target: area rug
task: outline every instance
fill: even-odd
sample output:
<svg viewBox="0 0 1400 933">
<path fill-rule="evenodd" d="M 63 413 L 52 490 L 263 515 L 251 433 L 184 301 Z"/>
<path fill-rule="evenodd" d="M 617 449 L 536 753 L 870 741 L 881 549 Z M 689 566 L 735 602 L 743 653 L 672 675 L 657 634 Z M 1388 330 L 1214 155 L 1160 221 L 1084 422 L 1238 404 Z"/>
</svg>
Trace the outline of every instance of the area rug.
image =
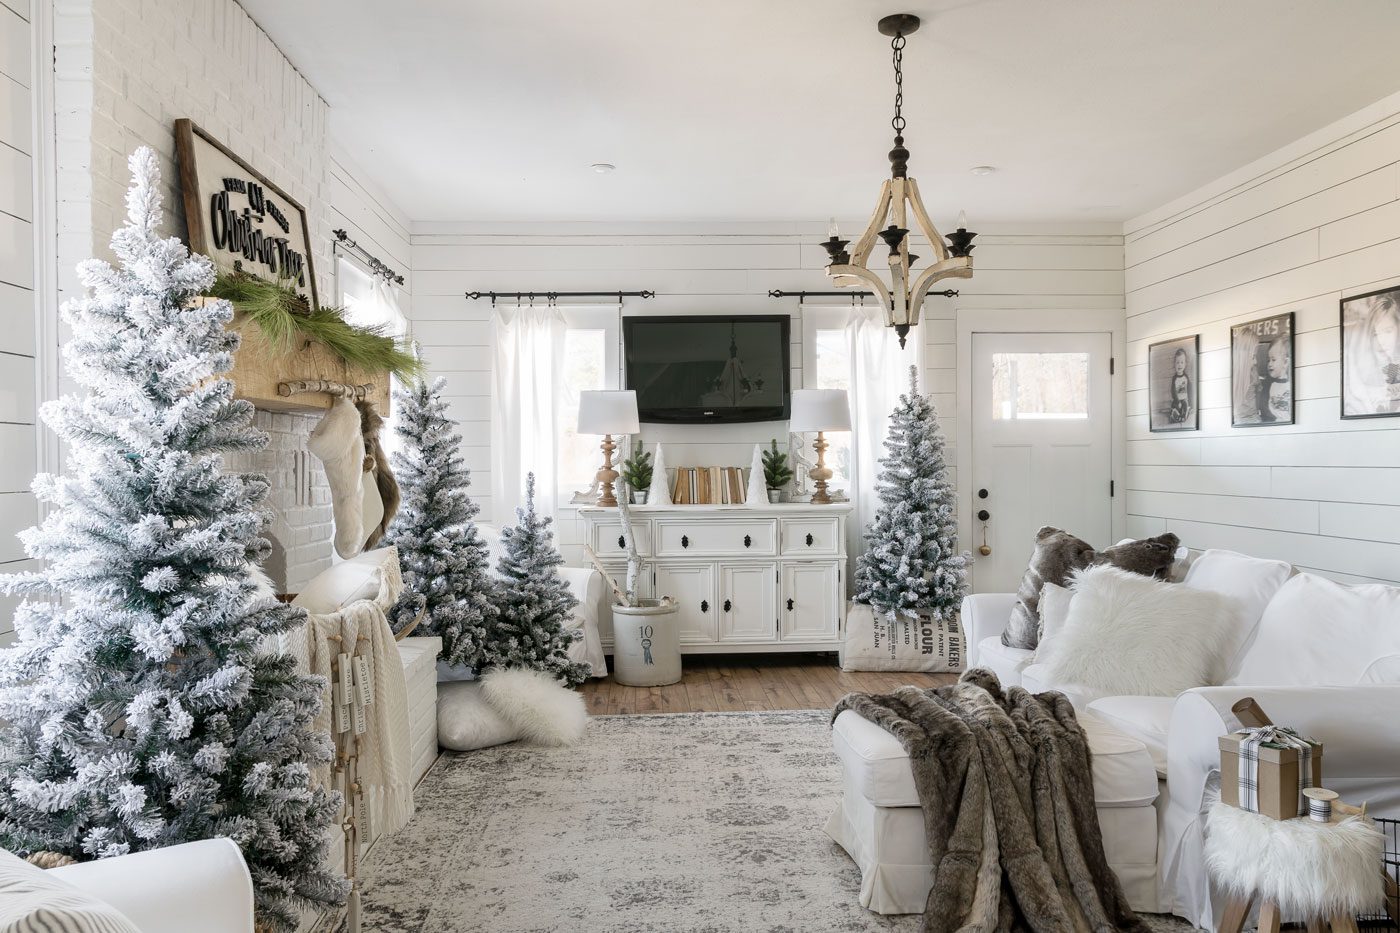
<svg viewBox="0 0 1400 933">
<path fill-rule="evenodd" d="M 859 870 L 822 830 L 840 795 L 839 763 L 831 749 L 828 711 L 804 711 L 595 717 L 581 746 L 543 749 L 519 744 L 441 757 L 417 790 L 417 812 L 404 830 L 379 842 L 362 867 L 365 929 L 383 933 L 547 933 L 838 933 L 919 930 L 919 916 L 881 917 L 858 906 Z M 1190 930 L 1179 920 L 1153 917 L 1154 930 Z"/>
</svg>

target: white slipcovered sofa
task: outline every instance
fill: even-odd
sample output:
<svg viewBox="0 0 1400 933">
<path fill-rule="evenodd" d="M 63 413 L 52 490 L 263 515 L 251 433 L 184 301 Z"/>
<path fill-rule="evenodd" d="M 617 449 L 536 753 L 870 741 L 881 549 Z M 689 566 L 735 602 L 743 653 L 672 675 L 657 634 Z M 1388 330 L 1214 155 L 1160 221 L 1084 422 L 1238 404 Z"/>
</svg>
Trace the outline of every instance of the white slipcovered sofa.
<svg viewBox="0 0 1400 933">
<path fill-rule="evenodd" d="M 229 839 L 212 839 L 71 865 L 44 871 L 0 850 L 0 928 L 23 922 L 19 915 L 60 905 L 70 910 L 114 910 L 140 933 L 252 933 L 254 926 L 254 896 L 250 875 L 238 847 Z M 49 929 L 54 922 L 52 915 L 38 922 L 37 929 Z"/>
<path fill-rule="evenodd" d="M 1158 910 L 1177 914 L 1201 927 L 1214 928 L 1221 902 L 1214 903 L 1202 856 L 1207 813 L 1220 794 L 1218 737 L 1240 728 L 1230 706 L 1243 697 L 1253 697 L 1272 718 L 1324 743 L 1323 782 L 1352 804 L 1367 802 L 1372 815 L 1400 817 L 1400 587 L 1373 585 L 1347 586 L 1274 562 L 1224 551 L 1206 551 L 1193 559 L 1180 584 L 1221 593 L 1230 599 L 1242 622 L 1232 659 L 1223 659 L 1221 684 L 1192 689 L 1175 697 L 1104 696 L 1076 684 L 1055 682 L 1046 665 L 1036 663 L 1035 653 L 1000 644 L 1016 597 L 1012 594 L 977 594 L 964 600 L 961 619 L 968 639 L 970 665 L 991 668 L 1005 685 L 1019 684 L 1034 692 L 1060 689 L 1082 710 L 1123 735 L 1139 740 L 1147 747 L 1159 777 L 1157 859 Z"/>
</svg>

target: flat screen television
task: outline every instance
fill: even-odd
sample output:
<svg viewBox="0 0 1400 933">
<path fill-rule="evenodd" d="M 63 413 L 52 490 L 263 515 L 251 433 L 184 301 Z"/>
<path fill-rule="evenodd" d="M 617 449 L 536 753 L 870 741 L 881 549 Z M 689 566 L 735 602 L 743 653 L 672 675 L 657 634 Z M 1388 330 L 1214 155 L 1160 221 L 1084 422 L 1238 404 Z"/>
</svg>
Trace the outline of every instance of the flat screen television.
<svg viewBox="0 0 1400 933">
<path fill-rule="evenodd" d="M 627 387 L 636 391 L 640 421 L 656 423 L 711 423 L 777 421 L 790 418 L 790 318 L 786 315 L 752 315 L 744 316 L 647 316 L 622 318 Z"/>
</svg>

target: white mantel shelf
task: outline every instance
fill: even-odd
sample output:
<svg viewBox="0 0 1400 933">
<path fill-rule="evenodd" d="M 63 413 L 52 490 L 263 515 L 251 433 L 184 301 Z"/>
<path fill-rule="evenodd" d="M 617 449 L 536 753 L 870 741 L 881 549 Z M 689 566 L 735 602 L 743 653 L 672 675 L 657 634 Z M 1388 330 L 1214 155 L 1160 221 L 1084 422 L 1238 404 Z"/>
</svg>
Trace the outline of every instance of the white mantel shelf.
<svg viewBox="0 0 1400 933">
<path fill-rule="evenodd" d="M 851 504 L 780 503 L 759 505 L 629 505 L 638 556 L 643 560 L 643 596 L 670 596 L 677 601 L 682 650 L 687 653 L 804 652 L 838 650 L 845 618 L 845 525 Z M 625 573 L 626 554 L 620 517 L 616 507 L 581 506 L 577 511 L 585 526 L 585 539 L 609 573 L 618 579 Z M 612 645 L 611 613 L 599 625 L 605 647 Z"/>
</svg>

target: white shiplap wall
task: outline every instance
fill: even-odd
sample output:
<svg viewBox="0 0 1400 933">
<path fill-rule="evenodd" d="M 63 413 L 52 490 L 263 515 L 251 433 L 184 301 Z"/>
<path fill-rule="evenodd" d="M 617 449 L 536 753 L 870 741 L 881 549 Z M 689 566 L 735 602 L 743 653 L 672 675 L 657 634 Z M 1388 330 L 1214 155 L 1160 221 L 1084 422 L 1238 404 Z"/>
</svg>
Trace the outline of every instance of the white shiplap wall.
<svg viewBox="0 0 1400 933">
<path fill-rule="evenodd" d="M 29 568 L 35 562 L 27 561 L 16 533 L 35 524 L 38 514 L 36 502 L 28 490 L 37 466 L 34 236 L 33 228 L 32 35 L 28 2 L 9 0 L 0 5 L 0 574 Z M 16 598 L 0 596 L 0 644 L 9 641 Z"/>
<path fill-rule="evenodd" d="M 1344 421 L 1339 418 L 1339 299 L 1400 282 L 1400 95 L 1395 96 L 1125 226 L 1127 329 L 1129 360 L 1127 509 L 1131 534 L 1176 531 L 1192 547 L 1222 547 L 1278 558 L 1341 580 L 1400 581 L 1400 419 Z M 1230 325 L 1290 309 L 1295 312 L 1295 426 L 1236 428 L 1230 427 Z M 1156 436 L 1147 429 L 1146 354 L 1150 342 L 1199 332 L 1201 431 Z"/>
<path fill-rule="evenodd" d="M 686 224 L 619 224 L 415 225 L 413 240 L 414 289 L 413 328 L 433 372 L 446 376 L 453 414 L 462 422 L 466 457 L 484 521 L 510 522 L 511 512 L 490 502 L 490 302 L 464 300 L 465 291 L 654 290 L 659 295 L 651 300 L 628 299 L 624 314 L 793 313 L 793 387 L 802 387 L 802 322 L 796 299 L 767 298 L 768 290 L 826 290 L 824 251 L 816 244 L 826 236 L 825 225 L 784 223 Z M 925 351 L 925 385 L 935 396 L 947 436 L 955 437 L 955 308 L 1123 308 L 1122 239 L 1117 225 L 989 227 L 978 239 L 976 277 L 952 284 L 962 291 L 958 299 L 931 298 L 917 332 Z M 664 443 L 668 466 L 748 465 L 753 443 L 786 437 L 785 424 L 715 426 L 647 426 L 642 438 Z M 565 516 L 559 530 L 566 559 L 579 560 L 580 526 Z"/>
</svg>

